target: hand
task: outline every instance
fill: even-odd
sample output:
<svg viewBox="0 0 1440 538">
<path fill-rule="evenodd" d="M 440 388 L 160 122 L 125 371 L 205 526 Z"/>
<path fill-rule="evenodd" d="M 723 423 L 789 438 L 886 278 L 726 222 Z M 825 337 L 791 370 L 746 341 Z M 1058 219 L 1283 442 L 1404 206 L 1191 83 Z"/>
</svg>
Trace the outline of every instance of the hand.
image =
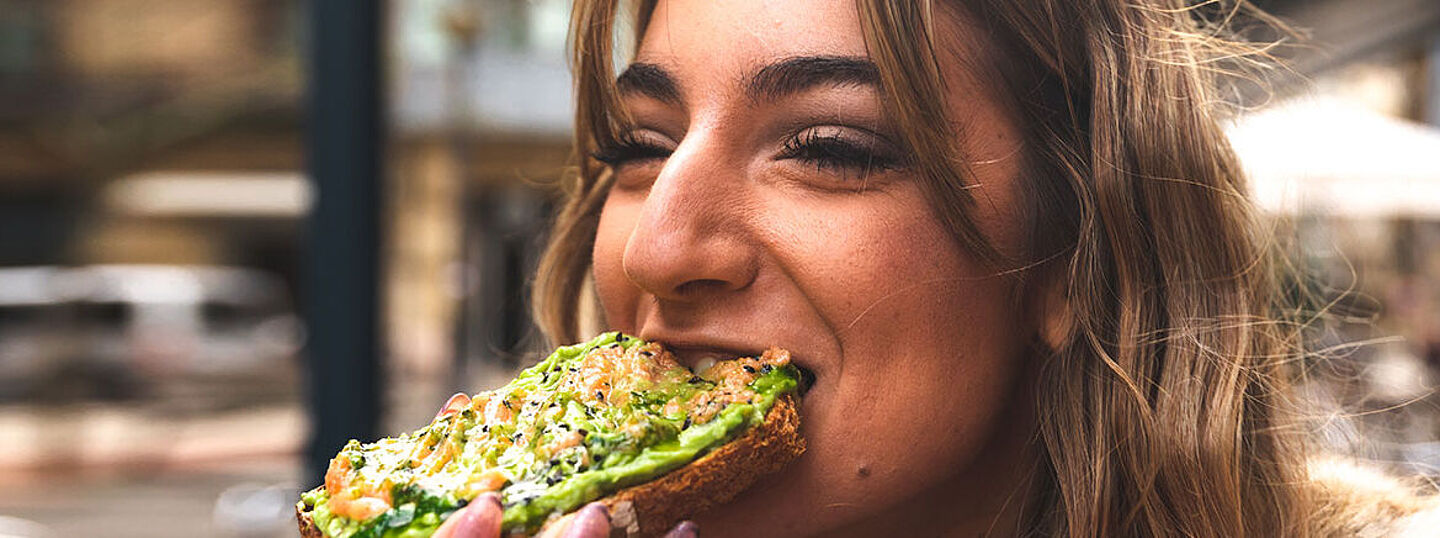
<svg viewBox="0 0 1440 538">
<path fill-rule="evenodd" d="M 432 538 L 498 538 L 501 534 L 501 525 L 503 513 L 498 496 L 493 493 L 485 493 L 447 519 L 435 533 Z M 607 538 L 610 533 L 610 523 L 604 504 L 591 503 L 580 510 L 567 515 L 547 526 L 537 538 Z"/>
<path fill-rule="evenodd" d="M 503 513 L 498 497 L 494 492 L 483 494 L 448 518 L 434 534 L 432 538 L 500 538 Z M 537 538 L 605 538 L 610 536 L 611 526 L 607 511 L 603 504 L 595 502 L 548 525 Z M 698 528 L 693 522 L 684 521 L 667 533 L 664 538 L 697 538 Z"/>
</svg>

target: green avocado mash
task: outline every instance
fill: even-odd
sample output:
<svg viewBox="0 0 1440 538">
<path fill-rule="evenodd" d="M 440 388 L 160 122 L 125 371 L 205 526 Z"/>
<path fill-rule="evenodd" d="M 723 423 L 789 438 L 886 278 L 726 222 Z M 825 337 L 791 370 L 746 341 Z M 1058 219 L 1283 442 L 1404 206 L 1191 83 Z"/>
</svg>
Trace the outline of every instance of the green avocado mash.
<svg viewBox="0 0 1440 538">
<path fill-rule="evenodd" d="M 784 351 L 772 350 L 761 357 L 727 360 L 696 374 L 678 363 L 658 345 L 613 332 L 585 343 L 561 348 L 504 387 L 475 395 L 469 402 L 414 432 L 365 444 L 353 440 L 332 460 L 325 484 L 304 494 L 300 503 L 327 537 L 340 538 L 422 538 L 430 536 L 450 514 L 484 492 L 497 491 L 504 507 L 504 530 L 532 532 L 547 520 L 626 487 L 644 482 L 691 462 L 762 420 L 779 395 L 797 390 L 800 374 Z"/>
</svg>

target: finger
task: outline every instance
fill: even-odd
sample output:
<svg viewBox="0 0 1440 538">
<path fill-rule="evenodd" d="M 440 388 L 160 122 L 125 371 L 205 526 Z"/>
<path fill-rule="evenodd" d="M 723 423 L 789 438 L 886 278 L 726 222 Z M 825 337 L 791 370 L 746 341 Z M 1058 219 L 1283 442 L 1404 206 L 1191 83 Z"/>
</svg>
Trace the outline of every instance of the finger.
<svg viewBox="0 0 1440 538">
<path fill-rule="evenodd" d="M 698 538 L 698 525 L 691 521 L 683 521 L 668 532 L 664 538 Z"/>
<path fill-rule="evenodd" d="M 535 538 L 560 538 L 579 512 L 565 515 L 558 519 L 543 526 Z"/>
<path fill-rule="evenodd" d="M 437 419 L 448 414 L 456 412 L 462 409 L 470 403 L 470 397 L 463 393 L 456 393 L 449 398 L 437 413 L 435 417 Z"/>
<path fill-rule="evenodd" d="M 601 503 L 596 502 L 588 505 L 576 512 L 566 515 L 551 525 L 546 527 L 537 538 L 603 538 L 609 536 L 610 524 L 606 507 Z"/>
<path fill-rule="evenodd" d="M 436 531 L 431 538 L 497 538 L 500 534 L 503 511 L 497 495 L 492 492 L 483 494 L 475 499 L 464 508 L 451 515 Z"/>
<path fill-rule="evenodd" d="M 597 502 L 588 505 L 581 509 L 570 523 L 569 527 L 562 536 L 562 538 L 603 538 L 609 535 L 610 523 L 606 507 L 602 504 Z"/>
</svg>

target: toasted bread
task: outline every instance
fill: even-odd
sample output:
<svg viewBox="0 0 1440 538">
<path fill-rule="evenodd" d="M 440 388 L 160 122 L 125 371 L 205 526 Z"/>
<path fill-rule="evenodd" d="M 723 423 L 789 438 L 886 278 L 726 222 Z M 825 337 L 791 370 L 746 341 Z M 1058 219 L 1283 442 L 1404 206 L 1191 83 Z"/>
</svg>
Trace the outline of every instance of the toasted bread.
<svg viewBox="0 0 1440 538">
<path fill-rule="evenodd" d="M 758 356 L 723 359 L 694 370 L 679 363 L 665 347 L 618 333 L 605 333 L 586 343 L 562 347 L 499 389 L 453 398 L 428 426 L 370 443 L 352 440 L 331 460 L 324 485 L 304 493 L 297 509 L 302 536 L 376 537 L 398 531 L 427 535 L 449 514 L 484 492 L 497 491 L 505 504 L 503 530 L 515 534 L 534 532 L 597 499 L 608 506 L 614 526 L 629 535 L 659 535 L 680 520 L 727 501 L 761 477 L 795 459 L 805 448 L 799 433 L 798 394 L 805 377 L 784 349 L 772 348 Z"/>
<path fill-rule="evenodd" d="M 800 422 L 796 399 L 792 394 L 779 398 L 766 416 L 765 420 L 729 442 L 709 452 L 695 461 L 648 482 L 627 488 L 599 500 L 610 509 L 612 523 L 618 532 L 630 537 L 646 537 L 661 536 L 680 521 L 730 500 L 764 476 L 777 471 L 801 455 L 805 449 L 805 443 L 799 431 Z M 300 535 L 305 538 L 323 538 L 323 535 L 302 505 L 297 507 Z"/>
</svg>

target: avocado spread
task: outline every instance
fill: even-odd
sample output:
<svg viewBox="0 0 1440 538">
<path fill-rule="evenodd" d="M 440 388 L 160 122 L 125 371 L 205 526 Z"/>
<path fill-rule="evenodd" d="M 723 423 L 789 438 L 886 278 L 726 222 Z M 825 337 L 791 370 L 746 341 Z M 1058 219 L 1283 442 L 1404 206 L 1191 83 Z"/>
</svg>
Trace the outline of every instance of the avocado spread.
<svg viewBox="0 0 1440 538">
<path fill-rule="evenodd" d="M 762 421 L 778 396 L 797 389 L 800 374 L 785 351 L 773 349 L 760 356 L 722 360 L 702 372 L 692 372 L 657 344 L 612 332 L 586 343 L 562 347 L 503 387 L 474 395 L 465 405 L 449 408 L 428 425 L 413 432 L 368 443 L 351 440 L 331 462 L 323 485 L 305 493 L 300 502 L 324 535 L 335 538 L 422 538 L 430 536 L 445 518 L 484 492 L 497 491 L 504 508 L 503 527 L 506 532 L 533 532 L 547 520 L 629 486 L 645 482 L 688 463 Z"/>
</svg>

